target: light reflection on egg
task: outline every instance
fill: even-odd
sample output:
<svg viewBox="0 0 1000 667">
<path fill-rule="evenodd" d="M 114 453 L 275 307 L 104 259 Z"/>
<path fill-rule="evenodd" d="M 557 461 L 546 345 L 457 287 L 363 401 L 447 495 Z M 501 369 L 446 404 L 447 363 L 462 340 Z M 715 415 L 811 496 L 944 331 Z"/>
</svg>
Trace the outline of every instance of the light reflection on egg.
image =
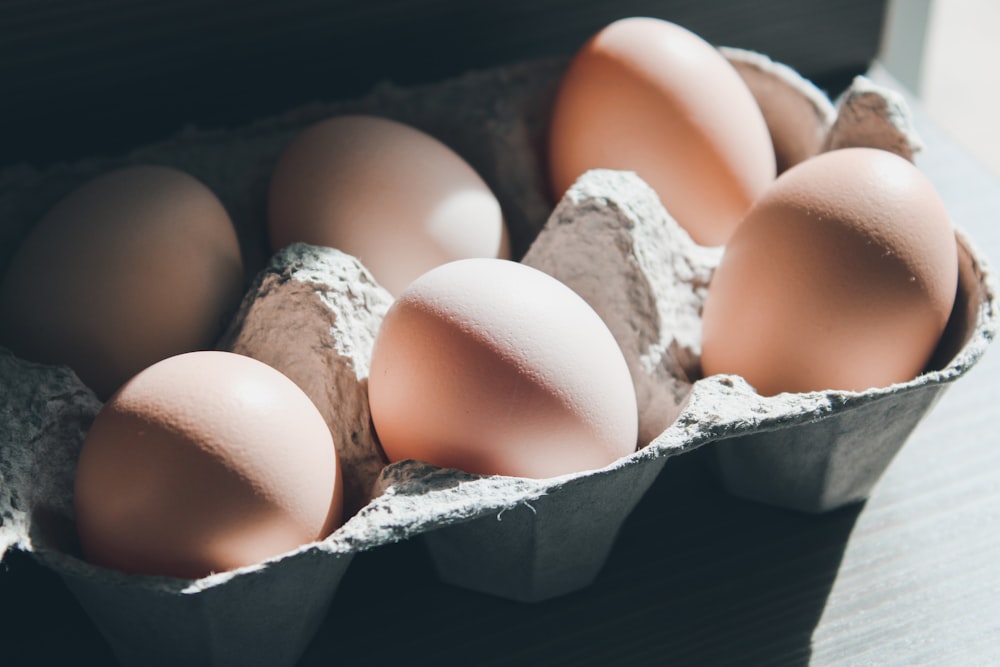
<svg viewBox="0 0 1000 667">
<path fill-rule="evenodd" d="M 390 462 L 410 458 L 474 473 L 541 478 L 603 467 L 635 450 L 638 425 L 635 391 L 626 361 L 611 332 L 589 304 L 560 281 L 536 269 L 511 261 L 467 258 L 437 267 L 410 284 L 388 311 L 375 341 L 369 380 L 369 399 L 375 431 Z"/>
<path fill-rule="evenodd" d="M 170 357 L 142 371 L 123 386 L 100 410 L 83 444 L 76 475 L 74 500 L 78 532 L 85 556 L 91 563 L 132 573 L 194 578 L 257 563 L 327 536 L 340 524 L 342 508 L 340 472 L 330 430 L 314 404 L 290 379 L 264 363 L 242 355 L 216 351 L 201 351 Z"/>
<path fill-rule="evenodd" d="M 745 81 L 717 49 L 693 33 L 673 23 L 653 18 L 638 17 L 619 20 L 603 28 L 576 53 L 560 82 L 550 120 L 548 162 L 552 193 L 556 200 L 587 170 L 599 168 L 633 171 L 656 191 L 663 205 L 696 242 L 705 245 L 724 244 L 754 199 L 773 181 L 776 172 L 775 155 L 765 119 Z"/>
<path fill-rule="evenodd" d="M 358 115 L 333 117 L 307 128 L 284 150 L 273 172 L 268 200 L 268 231 L 273 251 L 297 241 L 336 248 L 358 258 L 390 293 L 398 294 L 409 282 L 435 266 L 458 259 L 478 257 L 508 258 L 510 252 L 507 231 L 500 205 L 488 186 L 469 164 L 442 142 L 411 126 L 385 118 Z"/>
</svg>

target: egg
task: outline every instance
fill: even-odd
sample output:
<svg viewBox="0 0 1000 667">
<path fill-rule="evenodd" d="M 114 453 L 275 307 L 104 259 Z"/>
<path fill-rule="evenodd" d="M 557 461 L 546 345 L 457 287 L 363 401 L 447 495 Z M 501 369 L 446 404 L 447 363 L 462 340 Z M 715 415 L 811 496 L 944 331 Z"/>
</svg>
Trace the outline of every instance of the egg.
<svg viewBox="0 0 1000 667">
<path fill-rule="evenodd" d="M 408 283 L 433 267 L 454 260 L 473 257 L 510 258 L 508 234 L 499 202 L 485 182 L 463 158 L 437 139 L 409 125 L 376 116 L 350 115 L 333 117 L 307 128 L 284 150 L 273 171 L 268 199 L 268 229 L 271 246 L 275 251 L 297 241 L 335 248 L 358 258 L 391 294 L 398 294 Z"/>
<path fill-rule="evenodd" d="M 574 55 L 558 86 L 548 129 L 548 172 L 553 195 L 557 200 L 587 169 L 604 168 L 634 172 L 655 190 L 664 206 L 696 242 L 703 245 L 724 244 L 754 199 L 774 180 L 776 171 L 774 151 L 763 114 L 744 80 L 718 50 L 693 33 L 673 23 L 655 18 L 635 17 L 615 21 L 596 34 Z"/>
<path fill-rule="evenodd" d="M 332 436 L 317 408 L 293 382 L 272 367 L 246 356 L 220 351 L 198 351 L 167 358 L 138 373 L 101 408 L 83 443 L 76 474 L 74 499 L 77 528 L 84 557 L 94 564 L 130 573 L 193 578 L 257 563 L 326 536 L 339 525 L 342 507 L 340 476 Z"/>
<path fill-rule="evenodd" d="M 237 235 L 225 208 L 209 188 L 188 174 L 169 167 L 142 165 L 114 170 L 91 180 L 61 200 L 38 222 L 17 251 L 0 287 L 0 342 L 25 359 L 69 366 L 103 401 L 126 380 L 154 362 L 176 354 L 211 347 L 242 296 L 244 273 Z"/>
<path fill-rule="evenodd" d="M 911 380 L 924 370 L 949 319 L 957 290 L 958 264 L 955 234 L 945 207 L 930 181 L 910 162 L 890 152 L 869 148 L 847 148 L 817 155 L 785 171 L 751 208 L 731 239 L 712 278 L 703 310 L 701 365 L 705 374 L 731 373 L 741 375 L 763 395 L 833 389 L 855 391 Z"/>
<path fill-rule="evenodd" d="M 380 443 L 389 460 L 415 459 L 472 473 L 541 478 L 602 467 L 635 450 L 638 430 L 635 391 L 623 354 L 604 322 L 582 298 L 554 277 L 520 263 L 495 259 L 465 259 L 442 265 L 414 280 L 391 305 L 375 339 L 369 378 L 369 399 L 373 423 Z"/>
</svg>

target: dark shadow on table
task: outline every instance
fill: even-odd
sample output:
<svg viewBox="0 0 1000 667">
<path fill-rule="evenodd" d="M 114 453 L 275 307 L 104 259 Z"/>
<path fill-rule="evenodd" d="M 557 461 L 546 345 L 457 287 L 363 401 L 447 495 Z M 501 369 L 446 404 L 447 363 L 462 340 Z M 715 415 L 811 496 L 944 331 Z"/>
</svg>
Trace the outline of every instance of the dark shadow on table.
<svg viewBox="0 0 1000 667">
<path fill-rule="evenodd" d="M 608 563 L 592 586 L 578 593 L 534 605 L 511 602 L 438 583 L 420 539 L 388 546 L 357 555 L 319 632 L 301 660 L 301 667 L 367 665 L 807 665 L 810 657 L 810 639 L 822 613 L 860 506 L 814 517 L 734 499 L 722 490 L 708 469 L 705 450 L 669 460 L 662 474 L 625 524 Z M 114 665 L 109 648 L 60 580 L 21 552 L 5 558 L 0 576 L 0 645 L 5 665 L 46 665 L 73 662 Z"/>
<path fill-rule="evenodd" d="M 29 553 L 12 549 L 0 564 L 0 663 L 5 667 L 36 667 L 52 665 L 115 665 L 116 661 L 110 648 L 58 575 L 37 563 Z"/>
<path fill-rule="evenodd" d="M 807 665 L 811 656 L 810 641 L 839 568 L 843 552 L 861 507 L 855 506 L 824 515 L 800 514 L 731 498 L 720 487 L 706 466 L 708 451 L 699 451 L 668 462 L 661 476 L 625 524 L 609 562 L 592 586 L 581 592 L 534 605 L 510 602 L 437 583 L 420 540 L 384 547 L 356 557 L 325 622 L 303 658 L 301 666 L 409 664 L 462 665 Z"/>
<path fill-rule="evenodd" d="M 511 602 L 438 583 L 420 539 L 388 546 L 357 555 L 319 632 L 301 660 L 301 667 L 366 665 L 808 665 L 811 638 L 822 613 L 860 506 L 813 517 L 734 499 L 722 490 L 707 467 L 706 452 L 700 451 L 669 461 L 660 477 L 625 524 L 608 563 L 592 586 L 581 592 L 534 605 Z M 109 648 L 58 577 L 35 563 L 28 555 L 14 552 L 5 559 L 0 576 L 0 651 L 4 665 L 115 664 Z"/>
</svg>

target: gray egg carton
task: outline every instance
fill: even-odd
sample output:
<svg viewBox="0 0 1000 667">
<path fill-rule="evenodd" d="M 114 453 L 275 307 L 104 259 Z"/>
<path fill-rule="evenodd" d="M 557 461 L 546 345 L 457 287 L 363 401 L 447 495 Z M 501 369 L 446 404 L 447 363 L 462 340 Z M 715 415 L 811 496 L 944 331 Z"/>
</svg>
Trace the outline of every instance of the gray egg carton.
<svg viewBox="0 0 1000 667">
<path fill-rule="evenodd" d="M 129 575 L 92 566 L 80 558 L 73 525 L 73 478 L 80 445 L 101 404 L 69 369 L 30 363 L 0 348 L 0 554 L 12 548 L 26 551 L 62 577 L 125 665 L 294 665 L 319 625 L 354 554 L 402 539 L 423 538 L 442 581 L 522 601 L 539 601 L 586 587 L 601 569 L 623 522 L 671 458 L 707 445 L 723 486 L 738 496 L 806 512 L 821 512 L 862 500 L 940 393 L 975 364 L 997 331 L 997 285 L 983 258 L 958 230 L 961 272 L 955 311 L 928 371 L 908 382 L 862 392 L 831 391 L 761 397 L 739 376 L 700 377 L 700 310 L 722 249 L 695 245 L 648 186 L 632 173 L 597 170 L 583 175 L 553 211 L 546 198 L 541 156 L 547 110 L 565 61 L 543 61 L 471 74 L 439 84 L 408 89 L 382 85 L 362 100 L 316 105 L 238 129 L 208 132 L 195 129 L 122 157 L 59 165 L 43 172 L 18 167 L 0 175 L 0 268 L 8 262 L 15 243 L 54 201 L 100 172 L 127 164 L 154 162 L 187 170 L 221 197 L 238 228 L 251 279 L 247 295 L 218 347 L 260 358 L 290 376 L 314 399 L 334 434 L 345 479 L 346 523 L 325 540 L 252 566 L 193 580 Z M 625 354 L 637 390 L 642 448 L 602 469 L 540 480 L 467 474 L 411 460 L 385 465 L 372 429 L 367 403 L 367 375 L 372 342 L 391 298 L 356 259 L 332 249 L 295 244 L 270 258 L 262 241 L 267 176 L 283 146 L 306 125 L 335 113 L 374 113 L 401 120 L 437 136 L 472 164 L 500 198 L 518 257 L 565 282 L 585 298 L 605 320 Z M 861 77 L 835 104 L 791 70 L 758 54 L 724 48 L 762 105 L 782 169 L 819 151 L 853 145 L 878 146 L 910 158 L 920 148 L 901 98 Z"/>
</svg>

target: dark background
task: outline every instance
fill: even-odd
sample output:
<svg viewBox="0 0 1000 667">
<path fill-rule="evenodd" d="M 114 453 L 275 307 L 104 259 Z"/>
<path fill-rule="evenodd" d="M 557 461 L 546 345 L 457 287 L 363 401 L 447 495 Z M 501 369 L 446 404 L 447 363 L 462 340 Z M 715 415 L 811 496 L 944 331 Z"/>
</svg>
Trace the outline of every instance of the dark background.
<svg viewBox="0 0 1000 667">
<path fill-rule="evenodd" d="M 634 15 L 658 16 L 677 22 L 715 44 L 757 50 L 791 66 L 829 91 L 838 91 L 877 54 L 885 3 L 871 0 L 715 0 L 625 0 L 605 3 L 576 0 L 483 0 L 466 2 L 437 0 L 182 0 L 145 2 L 140 0 L 0 0 L 0 166 L 26 162 L 37 167 L 90 156 L 107 156 L 172 135 L 189 123 L 205 128 L 236 126 L 307 103 L 356 97 L 381 80 L 404 84 L 433 81 L 471 70 L 526 59 L 570 54 L 591 34 L 613 19 Z"/>
</svg>

